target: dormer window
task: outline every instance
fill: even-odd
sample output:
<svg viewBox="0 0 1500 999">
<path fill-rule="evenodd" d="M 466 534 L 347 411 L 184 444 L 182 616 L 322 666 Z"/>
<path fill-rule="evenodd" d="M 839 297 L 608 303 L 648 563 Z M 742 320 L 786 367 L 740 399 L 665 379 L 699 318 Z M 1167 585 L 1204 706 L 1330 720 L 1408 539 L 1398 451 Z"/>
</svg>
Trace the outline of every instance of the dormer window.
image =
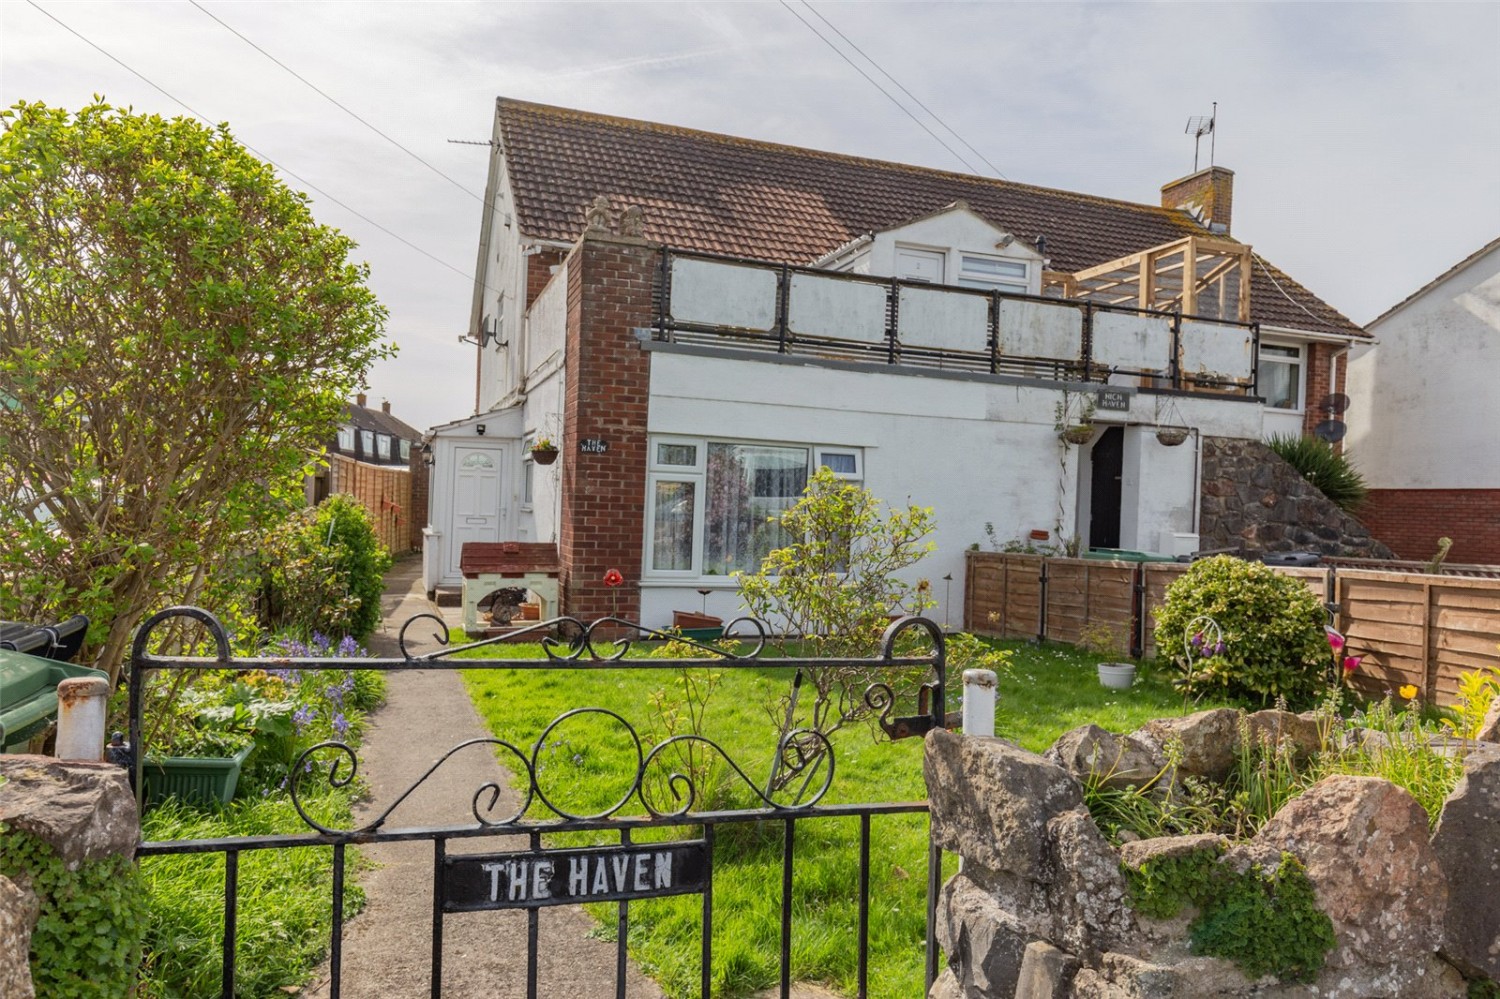
<svg viewBox="0 0 1500 999">
<path fill-rule="evenodd" d="M 1029 265 L 1027 261 L 965 253 L 960 255 L 960 265 L 957 284 L 963 287 L 991 290 L 1014 294 L 1027 294 L 1029 285 Z"/>
<path fill-rule="evenodd" d="M 351 426 L 342 426 L 338 428 L 337 442 L 338 450 L 346 452 L 352 452 L 355 448 L 355 429 Z"/>
</svg>

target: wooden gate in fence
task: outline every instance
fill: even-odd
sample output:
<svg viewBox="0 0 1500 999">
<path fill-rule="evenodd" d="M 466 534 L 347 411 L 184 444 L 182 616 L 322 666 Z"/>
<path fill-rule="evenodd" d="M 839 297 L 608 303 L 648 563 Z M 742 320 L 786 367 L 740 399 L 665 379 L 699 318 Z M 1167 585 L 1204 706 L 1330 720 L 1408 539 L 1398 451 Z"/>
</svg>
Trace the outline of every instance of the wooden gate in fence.
<svg viewBox="0 0 1500 999">
<path fill-rule="evenodd" d="M 1333 625 L 1346 635 L 1350 652 L 1364 657 L 1358 680 L 1372 691 L 1388 690 L 1414 683 L 1428 702 L 1452 703 L 1461 672 L 1500 665 L 1500 579 L 1467 578 L 1410 572 L 1373 571 L 1321 565 L 1317 567 L 1274 567 L 1279 572 L 1300 578 L 1331 608 Z M 966 565 L 965 628 L 978 634 L 1077 643 L 1087 629 L 1104 629 L 1135 656 L 1154 657 L 1154 611 L 1165 603 L 1167 588 L 1189 567 L 1183 564 L 1116 562 L 970 551 Z"/>
</svg>

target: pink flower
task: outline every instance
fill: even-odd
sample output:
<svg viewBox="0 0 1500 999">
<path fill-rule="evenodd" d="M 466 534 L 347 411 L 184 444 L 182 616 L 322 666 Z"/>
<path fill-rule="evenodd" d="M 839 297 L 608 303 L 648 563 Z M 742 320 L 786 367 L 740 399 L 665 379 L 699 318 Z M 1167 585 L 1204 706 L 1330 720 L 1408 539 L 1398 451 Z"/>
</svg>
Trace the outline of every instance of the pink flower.
<svg viewBox="0 0 1500 999">
<path fill-rule="evenodd" d="M 1343 661 L 1342 666 L 1343 670 L 1346 675 L 1351 674 L 1357 671 L 1362 661 L 1362 657 L 1356 656 L 1348 656 Z"/>
<path fill-rule="evenodd" d="M 623 576 L 618 569 L 609 568 L 604 575 L 603 581 L 606 586 L 613 587 L 617 587 L 623 584 L 625 580 Z"/>
<path fill-rule="evenodd" d="M 1344 648 L 1345 642 L 1344 636 L 1330 627 L 1326 631 L 1327 639 L 1331 650 L 1336 653 Z"/>
</svg>

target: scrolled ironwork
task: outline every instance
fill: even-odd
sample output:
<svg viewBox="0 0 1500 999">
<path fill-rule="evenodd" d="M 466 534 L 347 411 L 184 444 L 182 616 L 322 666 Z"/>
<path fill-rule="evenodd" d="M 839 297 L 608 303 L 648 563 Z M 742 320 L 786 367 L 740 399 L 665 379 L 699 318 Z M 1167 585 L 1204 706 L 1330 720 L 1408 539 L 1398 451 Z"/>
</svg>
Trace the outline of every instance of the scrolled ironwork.
<svg viewBox="0 0 1500 999">
<path fill-rule="evenodd" d="M 227 663 L 230 659 L 230 647 L 228 633 L 217 617 L 207 610 L 192 606 L 176 605 L 162 610 L 145 619 L 137 628 L 132 644 L 131 653 L 131 662 L 139 662 L 148 658 L 147 650 L 152 633 L 162 624 L 171 619 L 183 617 L 197 621 L 207 628 L 214 641 L 219 661 Z"/>
</svg>

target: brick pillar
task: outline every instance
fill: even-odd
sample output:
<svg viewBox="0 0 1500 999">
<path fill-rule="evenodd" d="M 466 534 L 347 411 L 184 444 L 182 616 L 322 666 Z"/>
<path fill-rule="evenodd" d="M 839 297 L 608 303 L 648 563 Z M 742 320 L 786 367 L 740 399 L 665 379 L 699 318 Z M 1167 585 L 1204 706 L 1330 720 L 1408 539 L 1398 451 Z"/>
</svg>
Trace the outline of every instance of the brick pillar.
<svg viewBox="0 0 1500 999">
<path fill-rule="evenodd" d="M 559 552 L 563 570 L 563 612 L 586 621 L 611 614 L 634 621 L 639 618 L 639 581 L 642 569 L 647 457 L 646 443 L 650 364 L 633 331 L 653 324 L 653 287 L 660 259 L 656 245 L 638 239 L 590 233 L 577 245 L 568 267 L 565 401 L 561 464 L 562 489 Z M 587 437 L 605 440 L 608 450 L 601 454 L 583 454 L 578 443 Z M 605 587 L 603 578 L 610 568 L 618 569 L 627 582 L 618 588 Z"/>
</svg>

